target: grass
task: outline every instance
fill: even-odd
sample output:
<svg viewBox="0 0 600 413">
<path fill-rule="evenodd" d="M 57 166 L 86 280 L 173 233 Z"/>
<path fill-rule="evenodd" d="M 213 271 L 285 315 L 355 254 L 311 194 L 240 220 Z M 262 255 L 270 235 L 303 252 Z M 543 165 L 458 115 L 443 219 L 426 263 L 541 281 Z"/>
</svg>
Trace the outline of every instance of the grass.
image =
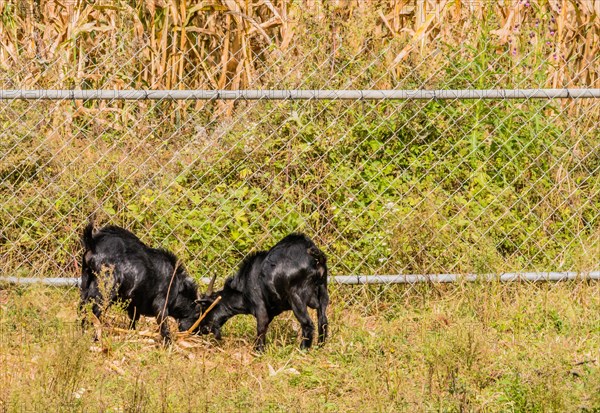
<svg viewBox="0 0 600 413">
<path fill-rule="evenodd" d="M 260 355 L 253 354 L 254 320 L 248 316 L 236 317 L 226 326 L 223 343 L 218 344 L 209 339 L 199 339 L 163 349 L 153 341 L 157 329 L 154 320 L 144 320 L 135 332 L 110 331 L 106 324 L 99 342 L 92 341 L 90 332 L 82 334 L 76 322 L 77 291 L 40 287 L 4 287 L 0 292 L 1 313 L 0 324 L 0 411 L 245 411 L 595 411 L 600 410 L 600 283 L 579 282 L 527 284 L 472 284 L 377 287 L 333 287 L 330 311 L 331 336 L 324 347 L 305 352 L 298 351 L 298 326 L 290 314 L 276 319 L 269 332 L 267 353 Z M 115 310 L 108 324 L 115 326 L 119 319 Z"/>
</svg>

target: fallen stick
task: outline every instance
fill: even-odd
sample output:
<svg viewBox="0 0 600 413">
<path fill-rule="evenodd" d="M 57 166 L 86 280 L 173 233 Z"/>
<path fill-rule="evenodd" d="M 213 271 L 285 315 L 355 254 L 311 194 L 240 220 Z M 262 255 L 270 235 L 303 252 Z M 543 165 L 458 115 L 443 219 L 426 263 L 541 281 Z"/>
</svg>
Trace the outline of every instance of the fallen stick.
<svg viewBox="0 0 600 413">
<path fill-rule="evenodd" d="M 193 331 L 199 326 L 201 322 L 206 316 L 214 307 L 221 300 L 221 296 L 218 296 L 215 300 L 208 308 L 199 318 L 187 331 L 183 332 L 177 333 L 178 338 L 183 339 L 187 337 L 192 334 Z"/>
</svg>

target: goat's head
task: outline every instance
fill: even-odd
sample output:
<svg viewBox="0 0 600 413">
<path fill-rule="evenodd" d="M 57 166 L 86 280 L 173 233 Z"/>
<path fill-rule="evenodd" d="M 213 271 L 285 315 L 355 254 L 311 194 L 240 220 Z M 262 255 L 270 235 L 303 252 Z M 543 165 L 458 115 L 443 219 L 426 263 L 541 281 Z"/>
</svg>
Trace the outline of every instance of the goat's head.
<svg viewBox="0 0 600 413">
<path fill-rule="evenodd" d="M 178 294 L 170 310 L 171 314 L 178 320 L 178 326 L 180 331 L 185 331 L 191 328 L 201 315 L 203 311 L 202 305 L 198 301 L 198 297 L 197 284 L 187 274 L 183 267 L 178 266 L 175 271 L 177 271 L 177 278 L 180 280 Z"/>
<path fill-rule="evenodd" d="M 199 333 L 204 334 L 208 334 L 212 332 L 220 339 L 220 334 L 212 328 L 212 322 L 213 318 L 210 312 L 206 313 L 218 297 L 218 293 L 214 292 L 214 285 L 216 278 L 215 274 L 210 281 L 207 288 L 206 293 L 199 297 L 197 301 L 200 305 L 202 310 L 203 318 L 200 324 L 199 329 Z"/>
</svg>

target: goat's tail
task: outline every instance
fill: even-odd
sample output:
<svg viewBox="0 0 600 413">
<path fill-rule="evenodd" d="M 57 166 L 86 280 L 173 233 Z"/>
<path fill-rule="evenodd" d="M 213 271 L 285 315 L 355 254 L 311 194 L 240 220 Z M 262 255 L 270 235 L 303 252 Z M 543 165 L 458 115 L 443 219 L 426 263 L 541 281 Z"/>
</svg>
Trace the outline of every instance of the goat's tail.
<svg viewBox="0 0 600 413">
<path fill-rule="evenodd" d="M 317 272 L 320 279 L 326 283 L 328 274 L 327 273 L 327 259 L 325 254 L 317 247 L 313 245 L 308 249 L 308 253 L 316 260 L 317 264 Z"/>
<path fill-rule="evenodd" d="M 93 238 L 94 232 L 94 226 L 93 222 L 90 221 L 85 228 L 82 236 L 81 241 L 85 250 L 94 252 L 95 248 L 95 243 Z"/>
<path fill-rule="evenodd" d="M 95 243 L 93 236 L 95 232 L 94 229 L 93 217 L 90 217 L 89 221 L 86 227 L 84 228 L 81 240 L 82 245 L 84 249 L 81 260 L 81 280 L 80 287 L 82 298 L 86 297 L 90 284 L 95 278 L 94 272 L 90 268 L 89 264 L 91 257 L 95 252 Z"/>
</svg>

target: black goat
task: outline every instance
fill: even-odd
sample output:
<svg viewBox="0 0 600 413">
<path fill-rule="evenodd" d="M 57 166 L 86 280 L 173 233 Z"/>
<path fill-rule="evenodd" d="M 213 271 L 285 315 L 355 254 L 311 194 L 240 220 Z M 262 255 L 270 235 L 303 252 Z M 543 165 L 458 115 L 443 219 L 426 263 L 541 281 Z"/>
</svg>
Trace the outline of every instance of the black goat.
<svg viewBox="0 0 600 413">
<path fill-rule="evenodd" d="M 189 329 L 199 317 L 201 311 L 196 284 L 171 252 L 165 250 L 150 248 L 131 232 L 116 226 L 107 226 L 97 231 L 92 230 L 94 225 L 90 223 L 83 232 L 82 242 L 85 250 L 82 257 L 81 298 L 80 309 L 90 302 L 94 316 L 100 318 L 102 311 L 101 303 L 109 304 L 120 298 L 126 302 L 128 315 L 132 321 L 132 329 L 141 315 L 148 316 L 155 316 L 160 327 L 160 332 L 165 342 L 171 341 L 166 317 L 171 316 L 177 320 L 180 331 Z M 103 275 L 107 278 L 103 288 L 99 279 Z"/>
<path fill-rule="evenodd" d="M 318 342 L 323 344 L 327 335 L 328 325 L 326 310 L 329 300 L 327 289 L 327 274 L 326 255 L 304 234 L 292 234 L 287 236 L 268 251 L 260 251 L 249 256 L 242 262 L 236 275 L 227 279 L 223 289 L 214 293 L 210 287 L 205 296 L 200 299 L 204 308 L 213 303 L 218 295 L 222 298 L 200 323 L 200 330 L 203 335 L 212 331 L 217 339 L 221 338 L 220 328 L 230 318 L 238 314 L 252 314 L 257 320 L 257 336 L 255 348 L 259 351 L 264 350 L 266 330 L 273 318 L 284 311 L 292 310 L 302 326 L 301 350 L 310 347 L 313 339 L 314 325 L 308 313 L 307 306 L 317 310 L 318 322 Z"/>
</svg>

